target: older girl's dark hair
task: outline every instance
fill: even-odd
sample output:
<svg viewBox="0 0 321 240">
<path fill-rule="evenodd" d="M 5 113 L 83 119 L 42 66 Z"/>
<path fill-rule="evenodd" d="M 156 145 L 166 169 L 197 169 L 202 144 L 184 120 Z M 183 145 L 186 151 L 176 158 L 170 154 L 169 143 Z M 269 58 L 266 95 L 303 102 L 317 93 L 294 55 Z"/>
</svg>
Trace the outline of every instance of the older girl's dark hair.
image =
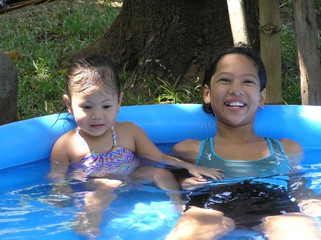
<svg viewBox="0 0 321 240">
<path fill-rule="evenodd" d="M 91 55 L 79 59 L 73 63 L 69 69 L 66 81 L 65 91 L 68 96 L 71 96 L 74 91 L 82 92 L 91 87 L 96 86 L 100 87 L 108 92 L 109 91 L 113 92 L 120 96 L 120 87 L 119 78 L 115 67 L 113 62 L 108 56 L 104 55 Z"/>
<path fill-rule="evenodd" d="M 206 69 L 204 76 L 203 83 L 203 88 L 206 84 L 210 89 L 210 85 L 212 77 L 215 74 L 218 62 L 219 62 L 222 57 L 228 54 L 239 54 L 244 56 L 252 60 L 256 66 L 259 79 L 260 83 L 260 91 L 262 91 L 266 86 L 267 77 L 266 76 L 266 70 L 263 62 L 260 55 L 255 52 L 250 45 L 249 45 L 242 43 L 238 43 L 233 47 L 225 50 L 219 53 L 212 58 L 211 59 Z M 203 103 L 203 108 L 206 113 L 213 113 L 211 105 Z"/>
</svg>

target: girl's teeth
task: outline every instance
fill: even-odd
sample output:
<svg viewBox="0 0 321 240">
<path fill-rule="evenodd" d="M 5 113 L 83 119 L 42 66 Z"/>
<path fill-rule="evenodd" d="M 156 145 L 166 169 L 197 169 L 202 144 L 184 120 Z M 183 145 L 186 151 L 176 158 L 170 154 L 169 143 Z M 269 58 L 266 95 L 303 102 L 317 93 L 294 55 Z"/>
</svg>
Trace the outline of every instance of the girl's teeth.
<svg viewBox="0 0 321 240">
<path fill-rule="evenodd" d="M 234 107 L 242 107 L 245 105 L 242 103 L 237 102 L 234 102 L 230 103 L 226 103 L 227 106 Z"/>
</svg>

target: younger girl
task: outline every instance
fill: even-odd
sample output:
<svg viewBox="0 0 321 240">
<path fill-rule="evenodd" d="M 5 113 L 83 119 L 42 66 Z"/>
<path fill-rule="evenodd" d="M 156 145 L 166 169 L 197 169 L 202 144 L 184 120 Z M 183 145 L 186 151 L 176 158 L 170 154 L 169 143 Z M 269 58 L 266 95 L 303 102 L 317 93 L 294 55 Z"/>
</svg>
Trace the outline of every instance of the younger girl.
<svg viewBox="0 0 321 240">
<path fill-rule="evenodd" d="M 112 62 L 107 56 L 95 55 L 80 59 L 71 66 L 66 83 L 66 93 L 63 98 L 70 114 L 73 114 L 77 128 L 68 132 L 58 139 L 52 150 L 51 157 L 51 170 L 49 177 L 56 179 L 64 179 L 70 164 L 78 170 L 74 172 L 74 178 L 82 179 L 87 178 L 87 182 L 93 183 L 96 191 L 86 194 L 85 199 L 84 213 L 80 217 L 78 230 L 97 233 L 103 212 L 115 197 L 111 191 L 121 185 L 122 181 L 129 177 L 135 181 L 151 180 L 159 187 L 167 191 L 173 201 L 178 205 L 183 205 L 179 192 L 181 188 L 171 173 L 165 169 L 147 166 L 141 166 L 136 154 L 148 159 L 174 166 L 188 169 L 190 173 L 196 177 L 206 176 L 216 179 L 222 178 L 221 173 L 213 169 L 197 166 L 164 154 L 153 144 L 143 130 L 132 122 L 116 122 L 116 118 L 121 105 L 123 95 L 120 91 L 119 78 Z"/>
</svg>

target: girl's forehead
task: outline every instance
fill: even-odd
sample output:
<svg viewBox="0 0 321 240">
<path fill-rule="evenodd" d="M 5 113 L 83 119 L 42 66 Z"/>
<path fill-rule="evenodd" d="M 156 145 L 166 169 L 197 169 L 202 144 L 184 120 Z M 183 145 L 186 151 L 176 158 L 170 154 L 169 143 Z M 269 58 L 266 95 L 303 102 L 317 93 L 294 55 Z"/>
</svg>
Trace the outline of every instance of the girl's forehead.
<svg viewBox="0 0 321 240">
<path fill-rule="evenodd" d="M 85 94 L 86 95 L 98 94 L 105 95 L 112 95 L 116 94 L 116 91 L 114 89 L 107 87 L 103 87 L 90 84 L 88 84 L 78 88 L 78 92 L 76 89 L 76 92 Z"/>
<path fill-rule="evenodd" d="M 91 99 L 91 98 L 108 99 L 118 98 L 117 93 L 114 91 L 108 91 L 108 90 L 97 87 L 93 87 L 80 91 L 75 91 L 72 95 L 71 97 L 74 98 Z"/>
<path fill-rule="evenodd" d="M 216 71 L 214 72 L 214 76 L 222 72 L 231 73 L 247 74 L 251 74 L 257 76 L 258 74 L 257 68 L 254 61 L 246 56 L 239 54 L 227 54 L 221 58 L 217 64 Z"/>
<path fill-rule="evenodd" d="M 221 59 L 219 60 L 217 65 L 230 64 L 240 63 L 251 66 L 255 67 L 255 62 L 249 57 L 241 54 L 233 53 L 229 53 L 231 54 L 227 54 L 221 57 Z"/>
</svg>

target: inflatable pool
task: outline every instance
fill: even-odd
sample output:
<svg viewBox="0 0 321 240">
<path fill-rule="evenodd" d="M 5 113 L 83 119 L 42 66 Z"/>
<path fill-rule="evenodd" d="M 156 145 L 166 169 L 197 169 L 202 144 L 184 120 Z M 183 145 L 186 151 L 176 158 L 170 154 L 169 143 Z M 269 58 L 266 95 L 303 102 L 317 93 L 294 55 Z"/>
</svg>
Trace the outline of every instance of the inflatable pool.
<svg viewBox="0 0 321 240">
<path fill-rule="evenodd" d="M 165 150 L 174 143 L 189 138 L 203 139 L 214 134 L 216 127 L 211 115 L 204 113 L 200 105 L 188 104 L 175 104 L 171 105 L 156 105 L 130 106 L 122 107 L 118 116 L 119 121 L 127 120 L 134 122 L 143 128 L 154 143 L 158 145 L 161 149 Z M 0 169 L 41 160 L 48 158 L 52 147 L 54 143 L 61 135 L 75 126 L 72 116 L 65 113 L 59 116 L 56 114 L 45 116 L 4 125 L 0 127 L 0 150 L 1 154 Z M 258 112 L 255 128 L 258 134 L 264 136 L 271 136 L 277 138 L 289 138 L 300 142 L 305 149 L 321 149 L 321 106 L 268 105 L 263 110 Z"/>
<path fill-rule="evenodd" d="M 48 160 L 52 146 L 59 136 L 75 127 L 73 117 L 64 113 L 59 115 L 55 114 L 7 124 L 0 127 L 0 239 L 78 239 L 67 225 L 72 219 L 74 210 L 72 206 L 62 209 L 56 209 L 46 206 L 44 199 L 49 187 L 45 176 L 49 169 Z M 122 106 L 117 121 L 129 120 L 134 122 L 143 128 L 154 143 L 164 152 L 168 151 L 174 143 L 190 138 L 202 139 L 214 134 L 216 127 L 212 116 L 203 112 L 201 104 L 171 104 L 167 105 Z M 179 216 L 172 212 L 165 194 L 159 191 L 148 191 L 142 194 L 139 190 L 130 194 L 133 200 L 131 209 L 126 209 L 128 190 L 119 191 L 121 197 L 110 207 L 114 209 L 104 216 L 106 223 L 102 228 L 102 239 L 131 239 L 139 234 L 139 239 L 164 239 L 166 235 L 175 224 Z M 321 163 L 321 106 L 268 105 L 262 110 L 258 112 L 255 127 L 256 132 L 262 136 L 271 136 L 275 138 L 288 138 L 298 141 L 303 147 L 306 153 L 303 163 L 317 165 Z M 58 213 L 53 217 L 49 217 L 52 212 Z"/>
</svg>

